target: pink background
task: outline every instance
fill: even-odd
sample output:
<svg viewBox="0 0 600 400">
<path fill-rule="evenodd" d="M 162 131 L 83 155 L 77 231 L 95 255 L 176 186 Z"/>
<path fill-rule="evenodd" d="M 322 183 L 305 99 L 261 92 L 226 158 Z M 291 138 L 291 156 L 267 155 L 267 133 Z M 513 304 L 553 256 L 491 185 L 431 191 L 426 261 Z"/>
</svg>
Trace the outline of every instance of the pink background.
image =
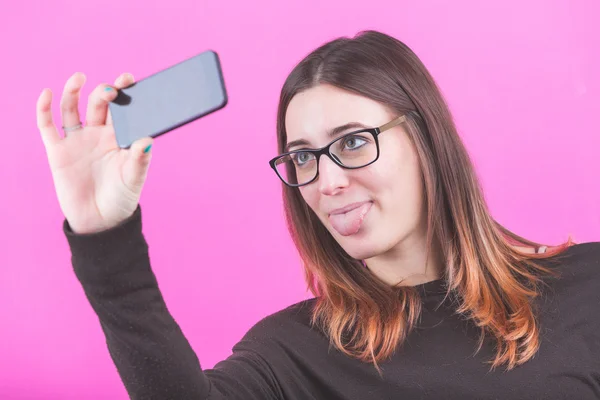
<svg viewBox="0 0 600 400">
<path fill-rule="evenodd" d="M 84 103 L 93 87 L 127 70 L 140 78 L 211 47 L 220 53 L 230 98 L 228 108 L 156 140 L 150 176 L 142 199 L 145 229 L 156 273 L 169 306 L 206 368 L 228 355 L 233 344 L 261 317 L 307 297 L 299 261 L 283 223 L 279 182 L 266 163 L 275 152 L 275 113 L 279 90 L 288 72 L 305 54 L 328 39 L 373 28 L 395 35 L 414 49 L 433 73 L 448 99 L 462 135 L 474 159 L 494 215 L 508 227 L 537 241 L 560 242 L 570 234 L 578 241 L 600 240 L 599 134 L 600 94 L 600 4 L 597 0 L 409 1 L 338 1 L 307 0 L 213 1 L 175 0 L 162 2 L 107 0 L 99 1 L 2 1 L 0 35 L 2 54 L 2 144 L 0 160 L 0 399 L 125 399 L 126 393 L 110 359 L 99 324 L 71 270 L 69 251 L 61 230 L 62 219 L 35 121 L 35 100 L 45 86 L 55 91 L 54 113 L 58 120 L 58 100 L 65 80 L 75 71 L 84 71 L 89 79 L 82 97 Z M 217 154 L 229 151 L 228 161 L 223 163 Z"/>
</svg>

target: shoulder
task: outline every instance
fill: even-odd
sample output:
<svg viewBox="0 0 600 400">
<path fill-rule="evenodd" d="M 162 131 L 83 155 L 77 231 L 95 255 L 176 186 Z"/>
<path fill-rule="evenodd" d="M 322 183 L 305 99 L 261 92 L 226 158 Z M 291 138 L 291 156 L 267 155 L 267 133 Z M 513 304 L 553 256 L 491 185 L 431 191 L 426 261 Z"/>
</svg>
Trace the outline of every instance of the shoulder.
<svg viewBox="0 0 600 400">
<path fill-rule="evenodd" d="M 566 252 L 579 255 L 589 255 L 591 256 L 595 255 L 596 257 L 600 255 L 600 242 L 586 242 L 574 244 L 567 248 Z"/>
<path fill-rule="evenodd" d="M 559 276 L 552 286 L 558 289 L 581 291 L 587 290 L 600 292 L 600 242 L 586 242 L 572 245 L 559 254 L 541 261 L 559 273 Z"/>
<path fill-rule="evenodd" d="M 548 259 L 552 262 L 559 265 L 560 272 L 568 274 L 571 272 L 583 271 L 587 271 L 591 273 L 596 273 L 600 272 L 600 242 L 586 242 L 572 245 L 561 253 Z"/>
<path fill-rule="evenodd" d="M 291 305 L 283 309 L 264 317 L 251 327 L 245 335 L 242 341 L 250 341 L 263 344 L 275 341 L 279 342 L 283 340 L 287 340 L 312 330 L 311 318 L 316 300 L 314 297 Z"/>
<path fill-rule="evenodd" d="M 253 325 L 237 343 L 232 348 L 233 352 L 244 353 L 251 353 L 258 356 L 270 364 L 279 366 L 285 360 L 303 358 L 307 353 L 327 354 L 329 342 L 325 334 L 311 324 L 312 312 L 316 303 L 316 299 L 309 299 L 292 305 L 281 310 L 266 316 Z"/>
</svg>

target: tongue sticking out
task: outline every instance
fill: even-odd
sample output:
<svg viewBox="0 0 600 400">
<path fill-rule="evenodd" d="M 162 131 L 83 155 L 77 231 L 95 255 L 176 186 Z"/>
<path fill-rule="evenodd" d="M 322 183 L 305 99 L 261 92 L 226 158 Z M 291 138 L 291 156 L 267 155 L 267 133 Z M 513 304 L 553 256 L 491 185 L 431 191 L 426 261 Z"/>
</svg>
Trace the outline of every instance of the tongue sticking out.
<svg viewBox="0 0 600 400">
<path fill-rule="evenodd" d="M 356 233 L 360 230 L 364 218 L 372 206 L 371 201 L 363 205 L 344 214 L 333 214 L 329 216 L 329 220 L 334 229 L 343 236 L 348 236 Z"/>
</svg>

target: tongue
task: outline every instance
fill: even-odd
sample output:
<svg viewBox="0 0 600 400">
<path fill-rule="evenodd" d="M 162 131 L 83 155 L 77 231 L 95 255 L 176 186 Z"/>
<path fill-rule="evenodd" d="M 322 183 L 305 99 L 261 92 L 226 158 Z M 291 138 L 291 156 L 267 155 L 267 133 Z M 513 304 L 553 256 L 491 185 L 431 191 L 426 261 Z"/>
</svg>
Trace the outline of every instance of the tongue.
<svg viewBox="0 0 600 400">
<path fill-rule="evenodd" d="M 344 214 L 329 215 L 329 220 L 334 229 L 343 236 L 348 236 L 357 233 L 360 229 L 365 216 L 372 206 L 371 201 L 361 206 Z"/>
</svg>

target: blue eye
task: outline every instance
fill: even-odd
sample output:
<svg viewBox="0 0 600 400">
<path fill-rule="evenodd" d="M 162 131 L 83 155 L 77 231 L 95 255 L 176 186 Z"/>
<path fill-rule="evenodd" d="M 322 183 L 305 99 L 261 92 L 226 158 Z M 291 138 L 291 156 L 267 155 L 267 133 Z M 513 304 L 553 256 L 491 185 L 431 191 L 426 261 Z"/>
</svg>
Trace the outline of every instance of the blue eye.
<svg viewBox="0 0 600 400">
<path fill-rule="evenodd" d="M 365 145 L 367 142 L 365 139 L 359 136 L 350 136 L 346 138 L 345 139 L 343 145 L 345 150 L 354 150 L 359 148 Z"/>
<path fill-rule="evenodd" d="M 305 152 L 301 152 L 294 154 L 293 159 L 295 164 L 299 166 L 301 166 L 310 161 L 314 158 L 311 153 Z"/>
</svg>

